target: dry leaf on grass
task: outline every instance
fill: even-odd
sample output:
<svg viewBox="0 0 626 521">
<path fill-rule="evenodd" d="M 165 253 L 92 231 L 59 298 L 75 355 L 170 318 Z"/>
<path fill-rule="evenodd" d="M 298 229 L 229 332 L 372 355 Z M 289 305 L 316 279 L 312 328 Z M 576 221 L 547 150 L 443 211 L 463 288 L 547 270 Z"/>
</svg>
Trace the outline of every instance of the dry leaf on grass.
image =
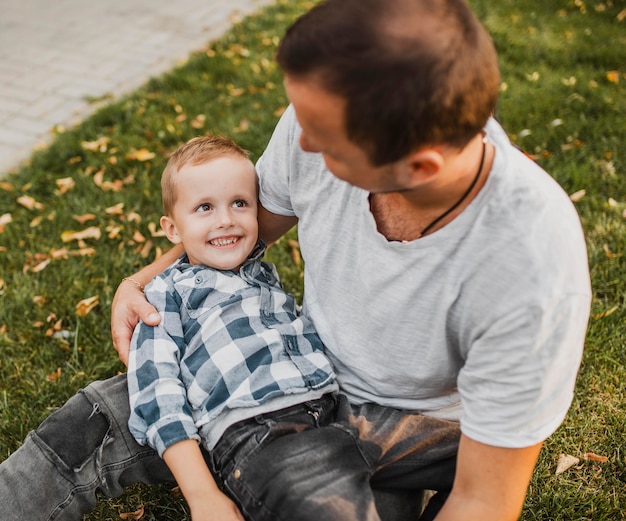
<svg viewBox="0 0 626 521">
<path fill-rule="evenodd" d="M 607 462 L 609 458 L 606 456 L 598 455 L 592 452 L 588 452 L 583 455 L 583 459 L 586 461 L 591 461 L 596 462 L 603 463 Z"/>
<path fill-rule="evenodd" d="M 25 195 L 18 198 L 17 201 L 19 204 L 28 209 L 35 209 L 39 210 L 43 209 L 43 204 L 37 202 L 34 198 L 30 196 Z"/>
<path fill-rule="evenodd" d="M 4 230 L 6 225 L 12 222 L 12 217 L 10 213 L 6 213 L 0 216 L 0 232 L 1 234 Z"/>
<path fill-rule="evenodd" d="M 144 513 L 144 506 L 142 505 L 139 509 L 133 512 L 121 513 L 120 515 L 120 519 L 127 520 L 139 520 L 143 517 Z"/>
<path fill-rule="evenodd" d="M 575 192 L 570 195 L 570 200 L 573 202 L 577 202 L 583 199 L 586 194 L 586 189 L 582 189 Z"/>
<path fill-rule="evenodd" d="M 65 231 L 61 234 L 61 238 L 63 242 L 69 242 L 73 240 L 95 239 L 99 240 L 101 236 L 100 228 L 96 227 L 90 227 L 80 231 Z"/>
<path fill-rule="evenodd" d="M 157 228 L 156 224 L 152 222 L 151 222 L 149 223 L 148 224 L 148 228 L 152 237 L 165 237 L 166 235 L 165 231 L 161 228 Z"/>
<path fill-rule="evenodd" d="M 84 140 L 81 144 L 84 150 L 96 152 L 106 152 L 108 145 L 111 139 L 107 137 L 101 137 L 96 140 L 89 142 Z"/>
<path fill-rule="evenodd" d="M 555 473 L 556 475 L 560 474 L 564 472 L 573 466 L 578 464 L 580 461 L 580 459 L 574 456 L 562 454 L 560 454 L 557 466 Z"/>
<path fill-rule="evenodd" d="M 147 161 L 155 157 L 156 154 L 144 148 L 137 150 L 138 149 L 131 148 L 130 152 L 125 156 L 127 160 Z"/>
<path fill-rule="evenodd" d="M 60 378 L 61 374 L 61 369 L 59 366 L 56 371 L 53 373 L 51 373 L 46 376 L 46 380 L 53 382 L 57 381 Z"/>
<path fill-rule="evenodd" d="M 300 266 L 301 264 L 301 258 L 299 246 L 299 242 L 295 240 L 291 239 L 288 243 L 291 249 L 291 252 L 293 261 L 296 266 Z"/>
<path fill-rule="evenodd" d="M 66 177 L 68 178 L 57 179 L 55 182 L 58 188 L 59 194 L 64 194 L 75 187 L 75 181 L 70 177 Z"/>
<path fill-rule="evenodd" d="M 83 224 L 88 221 L 91 220 L 96 219 L 96 215 L 91 213 L 87 213 L 80 216 L 73 216 L 74 219 L 81 224 Z"/>
<path fill-rule="evenodd" d="M 76 313 L 79 317 L 83 317 L 90 313 L 92 309 L 98 305 L 99 301 L 99 296 L 96 295 L 79 301 L 76 305 Z"/>
</svg>

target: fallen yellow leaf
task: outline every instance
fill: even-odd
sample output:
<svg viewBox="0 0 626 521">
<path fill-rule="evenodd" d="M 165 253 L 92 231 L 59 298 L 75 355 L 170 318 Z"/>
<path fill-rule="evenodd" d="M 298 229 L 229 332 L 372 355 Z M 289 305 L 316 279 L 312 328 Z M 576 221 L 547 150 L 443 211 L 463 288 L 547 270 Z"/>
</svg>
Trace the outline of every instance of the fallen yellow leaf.
<svg viewBox="0 0 626 521">
<path fill-rule="evenodd" d="M 95 215 L 91 213 L 87 213 L 89 214 L 84 214 L 80 216 L 73 216 L 74 219 L 81 224 L 83 224 L 88 221 L 96 218 L 96 215 Z"/>
<path fill-rule="evenodd" d="M 619 309 L 619 305 L 617 305 L 601 313 L 596 314 L 592 315 L 592 319 L 596 320 L 610 316 L 612 314 Z"/>
<path fill-rule="evenodd" d="M 108 226 L 106 229 L 108 238 L 113 239 L 119 238 L 122 230 L 122 228 L 118 226 Z"/>
<path fill-rule="evenodd" d="M 607 72 L 606 77 L 608 81 L 615 84 L 619 83 L 619 79 L 620 75 L 618 70 L 614 70 L 612 71 Z"/>
<path fill-rule="evenodd" d="M 137 230 L 136 230 L 133 235 L 133 240 L 138 243 L 142 243 L 146 241 L 146 238 Z"/>
<path fill-rule="evenodd" d="M 119 203 L 113 206 L 112 206 L 105 209 L 105 213 L 109 215 L 122 215 L 123 213 L 124 203 Z"/>
<path fill-rule="evenodd" d="M 10 213 L 6 213 L 1 216 L 0 217 L 0 232 L 1 234 L 4 230 L 6 225 L 12 222 L 12 217 Z"/>
<path fill-rule="evenodd" d="M 233 129 L 233 132 L 237 133 L 246 132 L 249 128 L 249 121 L 247 118 L 243 118 L 240 122 L 239 126 Z"/>
<path fill-rule="evenodd" d="M 67 177 L 67 178 L 58 179 L 56 180 L 56 184 L 59 189 L 59 194 L 64 194 L 68 192 L 69 190 L 73 189 L 75 185 L 75 181 L 71 177 Z"/>
<path fill-rule="evenodd" d="M 106 137 L 101 137 L 94 141 L 89 142 L 84 140 L 81 144 L 84 150 L 93 151 L 106 152 L 109 141 L 110 143 L 110 138 Z"/>
<path fill-rule="evenodd" d="M 128 215 L 127 213 L 126 219 L 129 223 L 132 222 L 141 222 L 142 218 L 141 217 L 137 212 L 131 211 Z"/>
<path fill-rule="evenodd" d="M 583 455 L 583 459 L 586 461 L 591 461 L 603 463 L 607 462 L 609 458 L 605 456 L 598 455 L 592 452 L 588 452 Z"/>
<path fill-rule="evenodd" d="M 144 148 L 137 150 L 131 147 L 131 151 L 126 155 L 126 159 L 128 160 L 147 161 L 154 158 L 156 154 L 151 152 Z"/>
<path fill-rule="evenodd" d="M 583 199 L 583 198 L 586 194 L 586 189 L 582 189 L 575 192 L 570 195 L 570 200 L 573 202 L 577 202 Z"/>
<path fill-rule="evenodd" d="M 57 381 L 60 378 L 61 374 L 61 369 L 59 366 L 56 371 L 56 372 L 49 374 L 46 377 L 47 380 L 53 382 Z"/>
<path fill-rule="evenodd" d="M 18 198 L 17 201 L 18 203 L 28 209 L 37 209 L 39 210 L 43 209 L 43 205 L 35 200 L 32 196 L 25 195 Z"/>
<path fill-rule="evenodd" d="M 94 239 L 99 240 L 101 236 L 100 228 L 96 227 L 89 227 L 84 230 L 80 231 L 66 231 L 61 234 L 61 238 L 63 242 L 69 242 L 73 240 Z"/>
<path fill-rule="evenodd" d="M 39 296 L 34 296 L 32 299 L 33 303 L 40 306 L 44 304 L 46 300 L 44 296 L 38 295 Z"/>
<path fill-rule="evenodd" d="M 299 246 L 299 242 L 295 240 L 291 239 L 288 242 L 288 243 L 291 249 L 292 258 L 294 263 L 297 267 L 301 265 L 301 256 Z"/>
<path fill-rule="evenodd" d="M 96 295 L 79 301 L 76 305 L 76 314 L 80 317 L 84 317 L 91 312 L 93 308 L 97 306 L 99 302 L 99 296 Z"/>
<path fill-rule="evenodd" d="M 33 266 L 32 271 L 33 273 L 37 273 L 39 272 L 46 268 L 47 266 L 51 261 L 51 259 L 46 259 L 38 264 L 34 267 Z"/>
<path fill-rule="evenodd" d="M 142 505 L 139 509 L 134 512 L 122 513 L 120 513 L 120 518 L 124 520 L 138 521 L 139 520 L 143 517 L 144 513 L 144 506 Z"/>
<path fill-rule="evenodd" d="M 557 464 L 557 468 L 555 472 L 556 475 L 560 474 L 564 472 L 573 466 L 578 464 L 580 462 L 579 458 L 569 455 L 561 454 Z"/>
<path fill-rule="evenodd" d="M 151 222 L 148 224 L 148 228 L 152 237 L 165 237 L 166 235 L 165 231 L 161 228 L 159 227 L 157 230 L 157 226 L 155 223 Z"/>
<path fill-rule="evenodd" d="M 190 123 L 190 124 L 193 128 L 198 129 L 202 128 L 205 125 L 206 117 L 204 114 L 198 114 Z"/>
<path fill-rule="evenodd" d="M 153 241 L 149 239 L 141 249 L 140 251 L 140 255 L 142 258 L 146 258 L 149 256 L 150 252 L 153 247 Z"/>
</svg>

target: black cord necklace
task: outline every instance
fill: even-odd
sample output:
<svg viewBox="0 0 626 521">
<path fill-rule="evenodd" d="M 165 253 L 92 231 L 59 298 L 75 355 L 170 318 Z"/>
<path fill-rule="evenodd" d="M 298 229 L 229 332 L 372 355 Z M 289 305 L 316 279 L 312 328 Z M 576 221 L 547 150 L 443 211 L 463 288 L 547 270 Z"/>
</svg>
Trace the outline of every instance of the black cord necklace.
<svg viewBox="0 0 626 521">
<path fill-rule="evenodd" d="M 479 180 L 483 167 L 486 154 L 486 143 L 483 139 L 483 146 L 480 164 L 472 182 L 466 191 L 456 203 L 434 220 L 422 230 L 418 238 L 422 237 L 438 223 L 461 205 L 463 201 L 467 198 Z"/>
</svg>

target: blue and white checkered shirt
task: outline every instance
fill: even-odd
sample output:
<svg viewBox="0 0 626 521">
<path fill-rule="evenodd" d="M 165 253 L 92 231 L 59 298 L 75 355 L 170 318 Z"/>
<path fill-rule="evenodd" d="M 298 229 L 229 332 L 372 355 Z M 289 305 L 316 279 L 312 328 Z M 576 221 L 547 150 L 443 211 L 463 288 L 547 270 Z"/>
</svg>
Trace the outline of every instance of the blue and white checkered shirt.
<svg viewBox="0 0 626 521">
<path fill-rule="evenodd" d="M 161 454 L 172 444 L 187 439 L 202 439 L 209 450 L 213 447 L 227 427 L 238 421 L 310 400 L 337 389 L 331 365 L 323 353 L 323 346 L 310 320 L 298 313 L 294 298 L 283 290 L 273 265 L 260 261 L 265 249 L 261 242 L 238 272 L 215 270 L 202 265 L 191 265 L 185 254 L 146 287 L 146 297 L 161 313 L 161 322 L 156 328 L 139 323 L 133 336 L 128 371 L 128 381 L 131 410 L 129 425 L 131 432 L 140 444 L 148 444 Z"/>
</svg>

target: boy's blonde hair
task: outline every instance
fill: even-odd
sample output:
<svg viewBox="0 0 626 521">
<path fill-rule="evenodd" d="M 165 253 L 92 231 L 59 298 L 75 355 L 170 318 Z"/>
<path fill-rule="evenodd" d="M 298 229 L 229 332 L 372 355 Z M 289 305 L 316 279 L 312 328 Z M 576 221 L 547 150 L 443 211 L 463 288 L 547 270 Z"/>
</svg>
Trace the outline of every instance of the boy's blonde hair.
<svg viewBox="0 0 626 521">
<path fill-rule="evenodd" d="M 185 165 L 190 164 L 194 166 L 222 156 L 233 155 L 249 159 L 248 152 L 242 148 L 229 137 L 214 135 L 216 136 L 206 136 L 193 138 L 183 145 L 178 148 L 170 157 L 162 175 L 161 182 L 163 209 L 165 215 L 171 215 L 176 199 L 175 176 Z"/>
</svg>

